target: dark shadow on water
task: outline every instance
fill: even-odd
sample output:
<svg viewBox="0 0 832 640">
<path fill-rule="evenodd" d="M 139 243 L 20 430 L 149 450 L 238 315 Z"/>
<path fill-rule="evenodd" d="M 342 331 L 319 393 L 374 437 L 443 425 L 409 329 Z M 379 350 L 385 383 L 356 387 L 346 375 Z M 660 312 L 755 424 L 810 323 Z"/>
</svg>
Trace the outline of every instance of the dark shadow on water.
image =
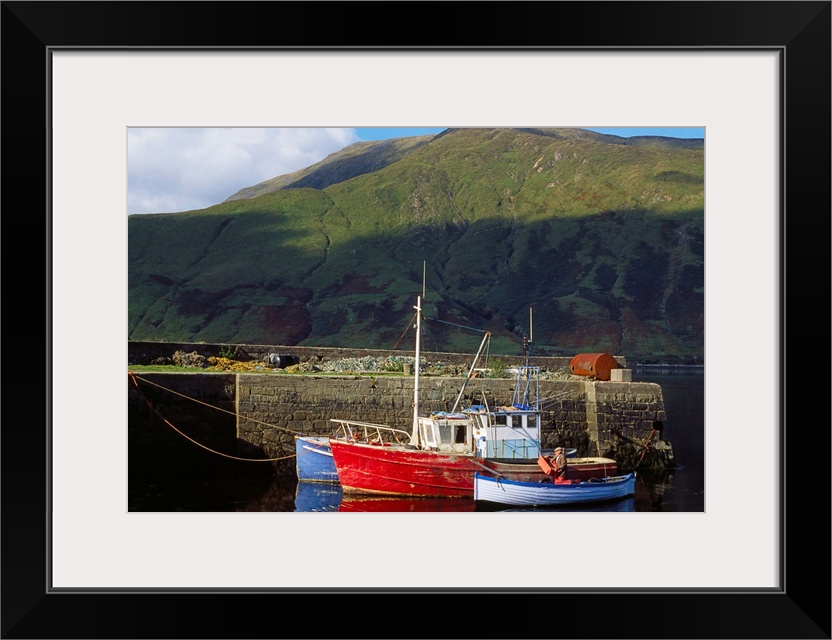
<svg viewBox="0 0 832 640">
<path fill-rule="evenodd" d="M 129 468 L 128 512 L 219 512 L 247 510 L 247 506 L 262 501 L 263 496 L 275 491 L 276 476 L 272 465 L 267 462 L 250 462 L 221 457 L 201 450 L 180 446 L 163 446 L 132 451 Z"/>
</svg>

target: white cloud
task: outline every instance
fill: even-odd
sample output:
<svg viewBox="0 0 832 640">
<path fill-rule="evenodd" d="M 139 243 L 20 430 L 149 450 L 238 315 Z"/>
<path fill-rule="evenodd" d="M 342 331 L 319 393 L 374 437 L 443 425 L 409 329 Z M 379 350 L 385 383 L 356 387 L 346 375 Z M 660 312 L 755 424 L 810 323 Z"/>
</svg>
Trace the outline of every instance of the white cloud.
<svg viewBox="0 0 832 640">
<path fill-rule="evenodd" d="M 184 211 L 203 208 L 222 202 L 241 188 L 312 165 L 334 152 L 359 140 L 355 129 L 327 128 L 130 128 L 128 132 L 128 213 L 159 213 Z"/>
</svg>

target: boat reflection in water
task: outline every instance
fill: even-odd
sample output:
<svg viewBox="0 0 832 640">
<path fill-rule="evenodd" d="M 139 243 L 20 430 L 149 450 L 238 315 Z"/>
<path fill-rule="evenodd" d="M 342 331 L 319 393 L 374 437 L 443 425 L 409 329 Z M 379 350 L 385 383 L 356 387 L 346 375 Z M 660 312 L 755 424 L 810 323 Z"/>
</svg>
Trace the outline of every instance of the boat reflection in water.
<svg viewBox="0 0 832 640">
<path fill-rule="evenodd" d="M 635 512 L 635 501 L 633 497 L 606 502 L 547 507 L 511 507 L 500 505 L 477 503 L 471 498 L 445 498 L 356 495 L 344 496 L 340 485 L 335 483 L 309 482 L 302 481 L 297 483 L 295 499 L 295 512 L 490 512 Z"/>
<path fill-rule="evenodd" d="M 394 496 L 388 497 L 362 496 L 345 496 L 342 500 L 338 512 L 472 512 L 476 510 L 473 498 L 443 498 Z"/>
<path fill-rule="evenodd" d="M 477 503 L 477 511 L 488 512 L 560 512 L 564 513 L 571 512 L 636 512 L 634 496 L 624 498 L 604 502 L 590 503 L 580 503 L 568 505 L 557 506 L 515 507 L 493 504 Z"/>
<path fill-rule="evenodd" d="M 295 512 L 337 512 L 342 499 L 342 489 L 340 484 L 334 483 L 299 481 L 297 485 L 295 497 Z"/>
</svg>

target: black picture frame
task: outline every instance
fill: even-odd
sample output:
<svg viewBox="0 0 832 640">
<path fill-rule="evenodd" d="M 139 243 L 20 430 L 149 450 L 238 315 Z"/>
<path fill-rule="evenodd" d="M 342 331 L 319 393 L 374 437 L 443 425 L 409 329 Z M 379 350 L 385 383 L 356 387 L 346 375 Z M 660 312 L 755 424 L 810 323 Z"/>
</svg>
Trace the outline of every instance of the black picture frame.
<svg viewBox="0 0 832 640">
<path fill-rule="evenodd" d="M 825 394 L 828 350 L 818 350 L 816 336 L 829 336 L 830 164 L 830 2 L 487 2 L 483 3 L 107 2 L 2 2 L 2 208 L 6 225 L 3 282 L 5 296 L 2 454 L 2 638 L 500 637 L 507 638 L 830 638 L 830 513 L 804 507 L 803 496 L 810 492 L 812 505 L 829 505 L 830 433 Z M 781 490 L 783 499 L 781 589 L 724 591 L 685 589 L 675 592 L 494 592 L 473 594 L 450 590 L 416 590 L 401 593 L 311 590 L 294 593 L 249 592 L 56 594 L 49 591 L 47 563 L 50 391 L 62 382 L 50 377 L 50 254 L 49 51 L 61 47 L 94 49 L 148 47 L 193 49 L 269 47 L 424 48 L 558 48 L 740 50 L 766 49 L 780 51 L 782 79 L 781 245 L 781 362 L 755 364 L 781 368 Z M 786 293 L 790 290 L 799 304 L 787 316 Z M 728 490 L 741 494 L 754 484 L 752 480 Z M 786 378 L 794 381 L 787 399 Z M 648 540 L 632 550 L 642 553 Z M 786 335 L 794 337 L 787 352 Z M 805 458 L 818 458 L 807 468 Z"/>
</svg>

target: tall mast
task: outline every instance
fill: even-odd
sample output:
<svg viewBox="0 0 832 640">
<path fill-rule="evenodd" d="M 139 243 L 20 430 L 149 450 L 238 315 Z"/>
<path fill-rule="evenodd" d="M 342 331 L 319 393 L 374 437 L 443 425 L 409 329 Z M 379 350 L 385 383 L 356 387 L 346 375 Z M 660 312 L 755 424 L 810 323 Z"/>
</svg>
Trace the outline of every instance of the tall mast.
<svg viewBox="0 0 832 640">
<path fill-rule="evenodd" d="M 416 312 L 416 330 L 414 376 L 414 390 L 412 431 L 410 444 L 417 446 L 419 445 L 419 394 L 420 372 L 421 330 L 421 300 L 425 296 L 426 280 L 426 261 L 423 261 L 423 272 L 422 295 L 417 297 Z"/>
<path fill-rule="evenodd" d="M 413 413 L 413 428 L 411 438 L 411 444 L 418 445 L 419 392 L 420 368 L 421 332 L 421 296 L 417 296 L 417 304 L 414 308 L 416 309 L 416 327 L 415 366 Z"/>
</svg>

